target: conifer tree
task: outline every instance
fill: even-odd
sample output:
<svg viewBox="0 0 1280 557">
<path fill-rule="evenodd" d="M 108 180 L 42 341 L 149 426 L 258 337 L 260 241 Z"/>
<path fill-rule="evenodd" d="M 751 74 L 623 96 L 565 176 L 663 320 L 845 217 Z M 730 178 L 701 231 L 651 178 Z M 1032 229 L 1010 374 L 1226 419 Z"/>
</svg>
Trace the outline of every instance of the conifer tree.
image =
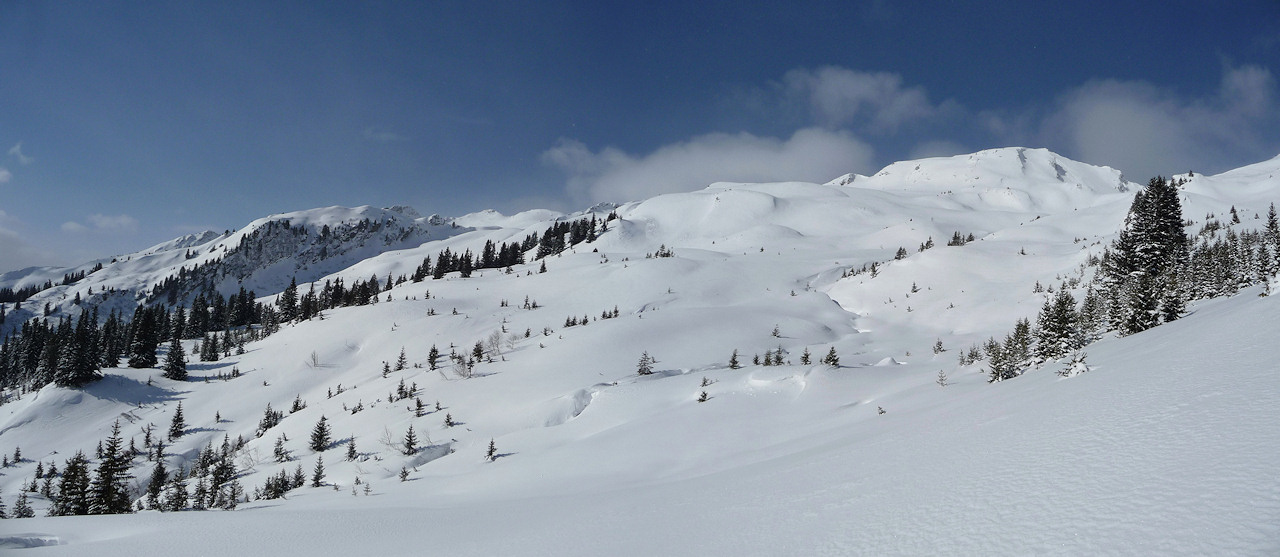
<svg viewBox="0 0 1280 557">
<path fill-rule="evenodd" d="M 354 436 L 353 436 L 348 439 L 346 457 L 347 461 L 355 461 L 358 455 L 356 446 Z"/>
<path fill-rule="evenodd" d="M 323 457 L 321 454 L 317 459 L 313 472 L 311 482 L 311 487 L 321 487 L 323 484 L 323 480 L 325 476 L 325 471 L 323 463 Z"/>
<path fill-rule="evenodd" d="M 30 518 L 35 516 L 34 510 L 29 503 L 27 494 L 25 491 L 20 493 L 20 494 L 15 502 L 12 513 L 14 518 Z"/>
<path fill-rule="evenodd" d="M 802 353 L 800 361 L 802 365 L 811 365 L 811 354 L 807 346 Z"/>
<path fill-rule="evenodd" d="M 492 438 L 488 447 L 485 459 L 491 462 L 495 460 L 497 456 L 495 441 Z"/>
<path fill-rule="evenodd" d="M 182 403 L 179 401 L 171 422 L 169 433 L 169 438 L 171 441 L 179 438 L 184 434 L 186 426 L 182 408 Z"/>
<path fill-rule="evenodd" d="M 331 432 L 326 418 L 322 415 L 314 427 L 311 434 L 309 447 L 315 452 L 321 452 L 327 449 L 331 442 Z"/>
<path fill-rule="evenodd" d="M 298 298 L 296 277 L 294 277 L 287 288 L 281 294 L 277 302 L 281 316 L 282 321 L 292 321 L 298 317 L 297 309 Z"/>
<path fill-rule="evenodd" d="M 129 496 L 128 481 L 133 478 L 129 473 L 129 462 L 122 444 L 119 421 L 116 421 L 113 425 L 111 434 L 104 445 L 103 456 L 96 470 L 90 488 L 91 496 L 89 510 L 90 514 L 108 514 L 127 513 L 133 511 Z"/>
<path fill-rule="evenodd" d="M 167 511 L 179 511 L 185 509 L 188 504 L 188 496 L 185 479 L 186 477 L 185 470 L 180 468 L 176 473 L 171 476 L 165 490 L 165 500 L 162 508 Z"/>
<path fill-rule="evenodd" d="M 185 381 L 188 376 L 186 366 L 185 355 L 180 341 L 176 338 L 171 340 L 168 352 L 165 359 L 163 376 L 172 380 Z"/>
<path fill-rule="evenodd" d="M 648 355 L 646 350 L 642 355 L 638 362 L 637 371 L 638 375 L 648 375 L 653 373 L 653 365 L 654 361 L 652 357 Z"/>
<path fill-rule="evenodd" d="M 830 349 L 827 355 L 823 358 L 822 363 L 829 366 L 834 367 L 839 367 L 839 357 L 833 345 Z"/>
<path fill-rule="evenodd" d="M 738 358 L 738 350 L 734 349 L 729 360 L 729 365 L 730 369 L 740 369 L 741 367 Z"/>
<path fill-rule="evenodd" d="M 418 449 L 417 443 L 418 441 L 413 427 L 411 423 L 407 431 L 403 441 L 403 453 L 406 455 L 412 455 L 416 453 Z"/>
<path fill-rule="evenodd" d="M 83 452 L 78 451 L 74 456 L 66 461 L 62 471 L 59 483 L 58 494 L 50 511 L 50 516 L 60 516 L 83 515 L 89 514 L 90 502 L 90 480 L 88 468 L 88 461 Z"/>
<path fill-rule="evenodd" d="M 158 459 L 147 487 L 147 506 L 152 509 L 160 509 L 160 505 L 159 498 L 168 482 L 168 476 L 164 464 L 163 459 Z"/>
</svg>

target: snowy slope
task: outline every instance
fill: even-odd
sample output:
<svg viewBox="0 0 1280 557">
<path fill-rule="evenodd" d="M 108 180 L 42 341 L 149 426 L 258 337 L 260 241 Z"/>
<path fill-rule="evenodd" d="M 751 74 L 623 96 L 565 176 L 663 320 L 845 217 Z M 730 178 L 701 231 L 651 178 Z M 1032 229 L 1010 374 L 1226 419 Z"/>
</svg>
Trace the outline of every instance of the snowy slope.
<svg viewBox="0 0 1280 557">
<path fill-rule="evenodd" d="M 249 346 L 248 353 L 213 363 L 192 363 L 189 382 L 163 380 L 155 370 L 112 369 L 106 379 L 79 392 L 51 387 L 0 407 L 0 452 L 20 446 L 28 461 L 0 471 L 0 493 L 9 505 L 35 467 L 93 447 L 117 418 L 134 438 L 148 422 L 164 431 L 179 400 L 193 429 L 169 450 L 170 469 L 190 460 L 204 444 L 243 434 L 242 483 L 250 490 L 281 469 L 315 465 L 306 436 L 322 414 L 330 420 L 339 442 L 323 454 L 332 489 L 302 488 L 283 500 L 246 504 L 242 511 L 0 521 L 0 540 L 55 539 L 65 545 L 32 552 L 105 555 L 173 550 L 189 535 L 248 553 L 431 550 L 536 554 L 1095 553 L 1264 554 L 1280 540 L 1280 485 L 1267 466 L 1279 450 L 1268 318 L 1277 302 L 1253 292 L 1196 306 L 1184 321 L 1088 348 L 1091 373 L 1061 380 L 1052 365 L 1012 381 L 990 386 L 979 366 L 958 367 L 955 353 L 1036 313 L 1045 296 L 1031 288 L 1090 276 L 1083 264 L 1117 233 L 1135 187 L 1113 170 L 1089 167 L 1042 150 L 1006 149 L 892 165 L 875 175 L 830 183 L 728 184 L 621 205 L 603 237 L 539 264 L 398 286 L 375 305 L 335 309 Z M 562 215 L 534 211 L 510 217 L 488 211 L 455 219 L 460 228 L 314 276 L 355 279 L 409 273 L 428 254 L 524 237 Z M 1185 214 L 1192 218 L 1230 206 L 1263 207 L 1280 188 L 1257 186 L 1256 172 L 1200 177 L 1188 184 Z M 429 346 L 464 352 L 496 331 L 503 339 L 503 355 L 460 380 L 449 367 L 381 373 L 403 347 L 411 364 L 424 364 Z M 252 435 L 266 405 L 285 410 L 296 396 L 309 403 L 260 439 Z M 401 379 L 438 411 L 414 418 L 411 400 L 387 401 Z M 410 424 L 429 447 L 409 457 L 379 441 L 400 439 Z M 295 461 L 277 465 L 269 456 L 277 435 L 286 433 Z M 788 366 L 752 366 L 751 357 L 782 348 Z M 645 350 L 658 359 L 654 376 L 635 375 L 636 361 Z M 838 369 L 815 362 L 833 346 L 842 358 Z M 977 238 L 966 246 L 944 246 L 957 230 Z M 346 438 L 354 436 L 361 458 L 344 461 Z M 327 217 L 297 214 L 288 219 L 313 227 Z M 502 456 L 490 464 L 482 459 L 491 438 Z M 662 244 L 676 257 L 645 258 Z M 228 382 L 213 378 L 234 368 L 244 375 Z M 745 367 L 730 370 L 727 361 L 735 349 Z M 949 387 L 934 383 L 939 369 L 949 375 Z M 849 273 L 875 261 L 879 272 Z M 566 328 L 567 316 L 592 321 Z M 234 234 L 210 246 L 239 244 Z M 620 318 L 596 319 L 617 306 Z M 372 493 L 351 490 L 357 477 Z M 806 348 L 816 364 L 799 364 Z M 522 310 L 526 296 L 541 307 Z M 937 247 L 916 251 L 930 237 Z"/>
</svg>

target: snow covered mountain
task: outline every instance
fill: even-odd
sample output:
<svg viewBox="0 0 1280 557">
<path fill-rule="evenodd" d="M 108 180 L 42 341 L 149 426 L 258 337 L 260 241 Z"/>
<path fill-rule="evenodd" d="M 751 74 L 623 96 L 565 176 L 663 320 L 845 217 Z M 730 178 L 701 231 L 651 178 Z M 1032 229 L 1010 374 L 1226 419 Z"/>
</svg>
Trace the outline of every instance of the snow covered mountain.
<svg viewBox="0 0 1280 557">
<path fill-rule="evenodd" d="M 188 381 L 165 380 L 157 369 L 107 368 L 104 379 L 78 389 L 46 386 L 0 405 L 0 450 L 15 462 L 0 471 L 0 495 L 11 510 L 20 490 L 34 486 L 36 465 L 60 467 L 79 449 L 91 457 L 114 423 L 140 448 L 146 427 L 164 433 L 181 402 L 187 427 L 163 449 L 168 470 L 197 468 L 202 450 L 235 443 L 236 479 L 250 497 L 237 511 L 0 520 L 0 547 L 44 546 L 32 553 L 115 555 L 170 551 L 204 539 L 246 554 L 360 551 L 546 554 L 925 554 L 1054 553 L 1267 554 L 1280 548 L 1280 482 L 1269 466 L 1280 454 L 1280 388 L 1271 380 L 1274 300 L 1251 286 L 1235 297 L 1194 303 L 1185 318 L 1138 334 L 1091 344 L 1082 376 L 1062 377 L 1068 361 L 1049 361 L 1016 379 L 989 385 L 983 363 L 961 365 L 957 356 L 1037 312 L 1053 290 L 1068 289 L 1081 300 L 1140 187 L 1112 169 L 1092 167 L 1043 150 L 1010 148 L 893 164 L 871 176 L 848 175 L 828 183 L 716 184 L 704 189 L 563 215 L 539 210 L 507 217 L 490 211 L 449 219 L 423 218 L 405 209 L 331 208 L 267 217 L 229 235 L 187 237 L 121 258 L 73 283 L 41 291 L 22 304 L 26 313 L 50 304 L 54 315 L 74 315 L 90 303 L 188 303 L 199 291 L 251 289 L 268 305 L 296 275 L 300 293 L 328 282 L 412 276 L 425 259 L 548 235 L 554 223 L 596 218 L 607 230 L 537 262 L 531 249 L 525 263 L 397 284 L 369 304 L 327 309 L 216 361 L 190 362 Z M 1233 234 L 1261 228 L 1269 205 L 1280 193 L 1280 158 L 1215 176 L 1190 175 L 1180 191 L 1189 234 L 1215 221 Z M 251 500 L 280 473 L 311 476 L 323 457 L 323 488 L 293 488 L 284 499 Z M 0 287 L 20 288 L 94 266 L 29 272 L 0 277 Z M 132 466 L 139 501 L 155 463 L 139 455 Z M 320 452 L 307 446 L 322 416 L 333 432 Z M 38 516 L 52 503 L 37 490 L 27 496 Z M 268 406 L 281 412 L 276 425 L 260 430 Z M 643 355 L 653 357 L 652 374 L 636 373 Z M 428 354 L 433 346 L 443 354 L 434 370 Z M 27 317 L 9 305 L 9 324 Z M 839 365 L 819 362 L 833 351 Z"/>
</svg>

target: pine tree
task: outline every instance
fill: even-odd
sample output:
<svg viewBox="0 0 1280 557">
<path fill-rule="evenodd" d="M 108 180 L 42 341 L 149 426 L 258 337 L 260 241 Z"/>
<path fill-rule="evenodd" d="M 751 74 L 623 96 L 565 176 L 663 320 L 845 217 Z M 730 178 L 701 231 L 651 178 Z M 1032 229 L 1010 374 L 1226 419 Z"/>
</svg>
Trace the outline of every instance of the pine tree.
<svg viewBox="0 0 1280 557">
<path fill-rule="evenodd" d="M 104 445 L 103 456 L 96 470 L 90 488 L 91 496 L 89 510 L 90 514 L 108 514 L 127 513 L 133 511 L 129 495 L 128 481 L 134 477 L 129 474 L 129 458 L 125 453 L 121 440 L 119 423 L 117 420 L 113 425 L 111 434 Z"/>
<path fill-rule="evenodd" d="M 171 476 L 165 490 L 165 498 L 163 509 L 167 511 L 179 511 L 185 509 L 188 504 L 188 496 L 185 479 L 186 475 L 184 470 L 180 468 L 176 473 Z"/>
<path fill-rule="evenodd" d="M 133 332 L 129 347 L 129 368 L 154 368 L 157 364 L 156 349 L 159 342 L 159 331 L 153 311 L 140 307 L 135 313 L 135 318 L 132 324 Z"/>
<path fill-rule="evenodd" d="M 648 375 L 653 373 L 653 367 L 654 359 L 648 355 L 646 350 L 638 361 L 637 372 L 640 375 Z"/>
<path fill-rule="evenodd" d="M 282 292 L 277 301 L 282 320 L 287 322 L 297 318 L 297 307 L 298 299 L 296 277 L 294 277 L 287 288 Z"/>
<path fill-rule="evenodd" d="M 168 482 L 168 476 L 164 464 L 163 459 L 158 459 L 147 487 L 147 506 L 152 509 L 160 509 L 159 498 Z"/>
<path fill-rule="evenodd" d="M 1042 361 L 1053 360 L 1064 356 L 1083 345 L 1083 336 L 1081 330 L 1079 314 L 1075 311 L 1075 300 L 1071 293 L 1064 288 L 1059 290 L 1053 298 L 1045 301 L 1037 320 L 1035 354 Z"/>
<path fill-rule="evenodd" d="M 176 338 L 171 340 L 168 352 L 165 359 L 163 376 L 172 380 L 185 381 L 188 376 L 186 366 L 185 355 L 180 341 Z"/>
<path fill-rule="evenodd" d="M 281 463 L 286 462 L 290 459 L 289 451 L 285 448 L 284 442 L 285 442 L 283 434 L 275 441 L 273 449 L 273 455 L 276 461 Z"/>
<path fill-rule="evenodd" d="M 88 467 L 88 461 L 83 452 L 78 451 L 74 456 L 66 461 L 60 479 L 58 493 L 50 510 L 50 516 L 65 516 L 89 514 L 90 500 L 90 481 Z"/>
<path fill-rule="evenodd" d="M 412 425 L 410 425 L 403 440 L 403 453 L 406 455 L 413 455 L 418 451 L 417 438 Z"/>
<path fill-rule="evenodd" d="M 437 369 L 437 360 L 439 359 L 440 353 L 437 347 L 433 344 L 430 349 L 428 355 L 428 365 L 430 370 L 434 370 Z"/>
<path fill-rule="evenodd" d="M 169 438 L 171 441 L 179 438 L 184 434 L 186 426 L 182 408 L 182 404 L 180 400 L 171 421 L 171 425 L 169 431 Z"/>
<path fill-rule="evenodd" d="M 811 365 L 811 354 L 807 346 L 806 346 L 803 351 L 800 359 L 801 365 Z"/>
<path fill-rule="evenodd" d="M 14 505 L 12 513 L 14 518 L 30 518 L 35 516 L 34 509 L 30 506 L 26 492 L 21 492 Z"/>
<path fill-rule="evenodd" d="M 327 449 L 331 442 L 331 432 L 326 418 L 322 415 L 314 427 L 311 434 L 309 447 L 315 452 L 321 452 Z"/>
<path fill-rule="evenodd" d="M 485 459 L 491 462 L 495 460 L 497 456 L 495 441 L 492 438 L 488 447 Z"/>
<path fill-rule="evenodd" d="M 355 461 L 358 455 L 358 454 L 354 438 L 354 435 L 348 439 L 346 457 L 347 461 Z"/>
<path fill-rule="evenodd" d="M 325 476 L 325 472 L 322 454 L 317 459 L 313 472 L 311 482 L 311 487 L 319 487 L 323 486 L 323 480 Z"/>
<path fill-rule="evenodd" d="M 833 345 L 830 349 L 827 355 L 823 358 L 821 363 L 833 367 L 839 367 L 839 357 Z"/>
<path fill-rule="evenodd" d="M 401 371 L 406 369 L 408 365 L 406 354 L 404 348 L 402 347 L 395 365 L 394 371 Z"/>
<path fill-rule="evenodd" d="M 738 357 L 738 350 L 734 349 L 729 360 L 729 365 L 730 369 L 740 369 L 741 367 Z"/>
</svg>

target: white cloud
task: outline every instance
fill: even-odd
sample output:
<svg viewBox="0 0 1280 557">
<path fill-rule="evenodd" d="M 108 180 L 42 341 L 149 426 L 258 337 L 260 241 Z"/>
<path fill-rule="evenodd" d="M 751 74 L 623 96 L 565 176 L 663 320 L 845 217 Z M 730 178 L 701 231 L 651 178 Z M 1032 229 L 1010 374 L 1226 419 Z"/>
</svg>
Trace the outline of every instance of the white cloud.
<svg viewBox="0 0 1280 557">
<path fill-rule="evenodd" d="M 89 231 L 123 233 L 132 233 L 137 231 L 139 222 L 128 214 L 112 215 L 93 214 L 86 217 L 87 225 L 72 221 L 64 222 L 60 228 L 66 233 L 79 233 Z"/>
<path fill-rule="evenodd" d="M 0 184 L 4 184 L 9 182 L 12 178 L 12 173 L 3 167 L 0 167 Z"/>
<path fill-rule="evenodd" d="M 806 104 L 816 122 L 827 127 L 854 125 L 878 132 L 893 132 L 906 123 L 932 117 L 941 109 L 931 104 L 923 87 L 903 87 L 901 75 L 882 72 L 862 72 L 839 67 L 827 66 L 815 70 L 799 69 L 788 71 L 783 80 L 786 94 L 789 99 Z"/>
<path fill-rule="evenodd" d="M 943 140 L 931 140 L 919 143 L 913 147 L 909 155 L 909 159 L 915 159 L 937 157 L 947 157 L 972 152 L 960 144 L 955 142 Z"/>
<path fill-rule="evenodd" d="M 21 148 L 22 144 L 20 141 L 8 150 L 8 155 L 18 158 L 19 164 L 26 165 L 33 163 L 35 159 L 23 154 Z"/>
<path fill-rule="evenodd" d="M 111 215 L 94 214 L 88 216 L 87 220 L 93 225 L 95 229 L 102 231 L 122 231 L 131 232 L 136 230 L 138 226 L 138 221 L 134 218 L 125 214 L 111 216 Z"/>
<path fill-rule="evenodd" d="M 866 172 L 872 168 L 872 148 L 846 132 L 807 128 L 799 130 L 786 140 L 743 133 L 735 134 L 712 133 L 662 147 L 639 157 L 609 146 L 595 153 L 578 140 L 562 139 L 556 146 L 542 154 L 543 162 L 561 169 L 568 176 L 567 191 L 577 202 L 625 201 L 645 198 L 660 194 L 696 190 L 718 181 L 758 182 L 792 180 L 823 182 L 848 172 Z"/>
<path fill-rule="evenodd" d="M 1144 82 L 1100 81 L 1090 82 L 1063 95 L 1054 110 L 1040 124 L 1039 138 L 1051 147 L 1062 149 L 1067 155 L 1095 164 L 1106 164 L 1120 169 L 1139 181 L 1158 174 L 1166 175 L 1191 170 L 1215 172 L 1273 156 L 1280 145 L 1266 140 L 1268 129 L 1280 123 L 1280 107 L 1275 100 L 1275 81 L 1268 70 L 1254 66 L 1225 70 L 1218 94 L 1206 98 L 1186 99 Z"/>
</svg>

